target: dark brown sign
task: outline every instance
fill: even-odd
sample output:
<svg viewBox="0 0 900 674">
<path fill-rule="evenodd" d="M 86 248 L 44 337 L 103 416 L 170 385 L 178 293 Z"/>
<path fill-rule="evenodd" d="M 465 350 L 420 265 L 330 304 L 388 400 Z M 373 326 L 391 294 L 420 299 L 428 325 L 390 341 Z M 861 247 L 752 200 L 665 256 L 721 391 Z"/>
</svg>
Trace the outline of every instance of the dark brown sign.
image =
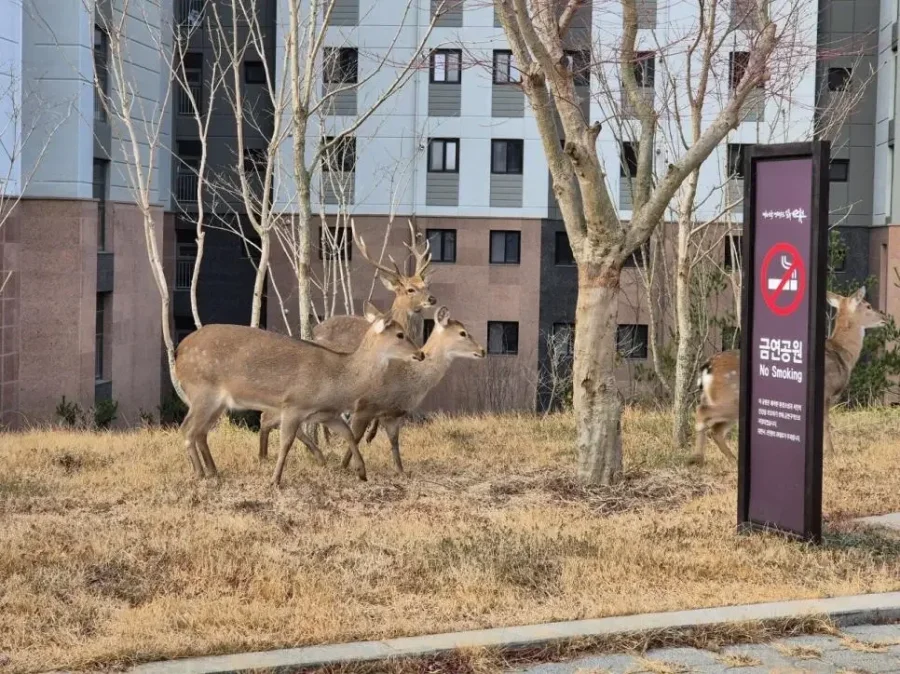
<svg viewBox="0 0 900 674">
<path fill-rule="evenodd" d="M 826 269 L 828 216 L 828 142 L 753 146 L 746 160 L 744 209 L 741 378 L 739 440 L 739 526 L 742 530 L 758 528 L 776 530 L 811 540 L 821 540 L 821 514 Z"/>
</svg>

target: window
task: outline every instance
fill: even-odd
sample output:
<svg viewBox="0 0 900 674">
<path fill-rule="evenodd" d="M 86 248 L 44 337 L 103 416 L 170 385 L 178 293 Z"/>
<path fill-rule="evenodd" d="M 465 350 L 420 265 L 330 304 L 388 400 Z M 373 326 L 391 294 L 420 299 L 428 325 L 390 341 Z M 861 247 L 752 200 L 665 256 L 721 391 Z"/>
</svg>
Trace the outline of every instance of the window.
<svg viewBox="0 0 900 674">
<path fill-rule="evenodd" d="M 635 57 L 634 73 L 637 81 L 637 86 L 645 88 L 653 88 L 655 84 L 655 53 L 651 51 L 645 52 L 636 52 Z"/>
<path fill-rule="evenodd" d="M 99 26 L 94 26 L 94 37 L 93 54 L 95 71 L 97 80 L 94 95 L 94 102 L 95 120 L 101 122 L 107 122 L 107 114 L 103 99 L 108 92 L 108 37 L 105 31 Z"/>
<path fill-rule="evenodd" d="M 428 341 L 429 338 L 433 332 L 435 324 L 434 319 L 429 319 L 425 318 L 423 325 L 423 344 Z"/>
<path fill-rule="evenodd" d="M 178 89 L 177 96 L 177 112 L 181 115 L 193 115 L 195 111 L 195 104 L 202 111 L 203 95 L 202 89 L 203 73 L 203 54 L 198 52 L 189 52 L 184 54 L 181 65 L 184 81 Z"/>
<path fill-rule="evenodd" d="M 829 91 L 837 92 L 844 91 L 848 88 L 852 75 L 852 71 L 850 68 L 842 67 L 837 67 L 828 69 L 828 87 Z"/>
<path fill-rule="evenodd" d="M 590 86 L 590 52 L 584 51 L 566 51 L 564 54 L 564 59 L 569 71 L 573 73 L 574 86 Z"/>
<path fill-rule="evenodd" d="M 572 323 L 559 322 L 553 324 L 551 333 L 552 347 L 555 351 L 555 355 L 563 359 L 567 360 L 572 358 L 574 353 L 575 325 Z"/>
<path fill-rule="evenodd" d="M 520 247 L 521 233 L 517 231 L 490 231 L 490 264 L 520 264 Z"/>
<path fill-rule="evenodd" d="M 93 159 L 93 190 L 92 197 L 98 201 L 99 216 L 98 219 L 98 249 L 102 251 L 106 249 L 106 208 L 109 160 Z"/>
<path fill-rule="evenodd" d="M 426 236 L 430 246 L 430 253 L 434 262 L 456 263 L 456 229 L 427 229 Z"/>
<path fill-rule="evenodd" d="M 433 139 L 429 142 L 428 155 L 428 171 L 432 173 L 458 173 L 458 167 L 459 139 Z"/>
<path fill-rule="evenodd" d="M 636 268 L 642 265 L 649 256 L 649 249 L 646 244 L 643 247 L 628 257 L 623 264 L 623 268 Z"/>
<path fill-rule="evenodd" d="M 502 84 L 519 83 L 521 80 L 521 74 L 516 65 L 514 56 L 511 51 L 506 51 L 498 50 L 493 52 L 493 80 L 494 84 Z"/>
<path fill-rule="evenodd" d="M 358 51 L 354 48 L 325 48 L 324 55 L 325 70 L 324 75 L 325 83 L 344 84 L 352 84 L 357 83 L 358 73 Z"/>
<path fill-rule="evenodd" d="M 637 170 L 637 144 L 630 142 L 621 142 L 620 177 L 626 177 L 635 178 Z"/>
<path fill-rule="evenodd" d="M 488 321 L 488 353 L 493 354 L 518 354 L 518 345 L 519 327 L 517 322 L 510 322 Z"/>
<path fill-rule="evenodd" d="M 95 335 L 95 380 L 105 380 L 105 363 L 104 352 L 106 344 L 105 336 L 106 320 L 106 315 L 109 293 L 97 293 L 96 298 Z"/>
<path fill-rule="evenodd" d="M 742 238 L 740 235 L 729 235 L 725 240 L 723 267 L 726 272 L 737 270 L 741 268 Z"/>
<path fill-rule="evenodd" d="M 746 144 L 728 144 L 727 149 L 727 169 L 728 177 L 743 180 L 745 177 L 745 160 L 747 149 L 750 146 Z"/>
<path fill-rule="evenodd" d="M 849 159 L 832 159 L 830 164 L 829 179 L 832 182 L 847 182 L 849 173 Z"/>
<path fill-rule="evenodd" d="M 346 173 L 355 171 L 356 153 L 356 148 L 355 137 L 351 136 L 346 136 L 338 140 L 334 137 L 327 137 L 325 140 L 324 160 L 322 170 L 327 171 L 345 172 Z"/>
<path fill-rule="evenodd" d="M 347 227 L 330 227 L 326 229 L 320 226 L 319 237 L 320 244 L 319 249 L 319 259 L 336 259 L 339 257 L 344 260 L 348 261 L 352 259 L 352 248 L 350 245 L 350 238 Z"/>
<path fill-rule="evenodd" d="M 731 91 L 736 89 L 746 73 L 749 66 L 750 56 L 750 52 L 731 52 L 729 64 L 730 84 Z M 763 84 L 761 81 L 755 86 L 762 88 Z"/>
<path fill-rule="evenodd" d="M 555 251 L 554 256 L 556 265 L 565 266 L 571 266 L 575 265 L 575 261 L 573 252 L 569 243 L 568 237 L 566 231 L 559 231 L 555 233 Z"/>
<path fill-rule="evenodd" d="M 267 153 L 265 148 L 246 148 L 244 151 L 243 166 L 245 172 L 262 175 L 265 174 L 267 163 Z"/>
<path fill-rule="evenodd" d="M 648 325 L 642 325 L 626 324 L 617 326 L 617 349 L 619 354 L 622 358 L 635 360 L 646 359 L 648 355 Z"/>
<path fill-rule="evenodd" d="M 198 248 L 194 231 L 185 229 L 176 229 L 176 261 L 175 290 L 185 291 L 190 289 L 196 260 L 198 252 Z"/>
<path fill-rule="evenodd" d="M 491 172 L 495 174 L 516 174 L 521 175 L 523 172 L 523 140 L 519 139 L 511 140 L 491 140 Z"/>
<path fill-rule="evenodd" d="M 261 61 L 246 61 L 244 64 L 244 79 L 246 84 L 266 84 L 266 73 L 264 65 Z"/>
<path fill-rule="evenodd" d="M 430 82 L 434 83 L 449 84 L 458 84 L 461 80 L 461 50 L 436 50 L 431 53 L 430 62 Z"/>
</svg>

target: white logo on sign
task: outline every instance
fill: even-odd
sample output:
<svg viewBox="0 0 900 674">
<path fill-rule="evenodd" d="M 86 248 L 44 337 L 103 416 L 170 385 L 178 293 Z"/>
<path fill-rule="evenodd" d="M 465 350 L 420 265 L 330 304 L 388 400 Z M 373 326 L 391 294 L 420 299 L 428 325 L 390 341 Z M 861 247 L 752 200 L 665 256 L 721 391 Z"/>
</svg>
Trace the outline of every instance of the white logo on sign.
<svg viewBox="0 0 900 674">
<path fill-rule="evenodd" d="M 784 283 L 782 290 L 794 292 L 798 291 L 798 269 L 794 268 L 789 277 Z M 770 277 L 767 280 L 767 284 L 768 290 L 773 291 L 777 290 L 782 284 L 783 276 Z M 781 266 L 785 270 L 791 269 L 791 263 L 788 256 L 782 255 L 780 259 Z"/>
</svg>

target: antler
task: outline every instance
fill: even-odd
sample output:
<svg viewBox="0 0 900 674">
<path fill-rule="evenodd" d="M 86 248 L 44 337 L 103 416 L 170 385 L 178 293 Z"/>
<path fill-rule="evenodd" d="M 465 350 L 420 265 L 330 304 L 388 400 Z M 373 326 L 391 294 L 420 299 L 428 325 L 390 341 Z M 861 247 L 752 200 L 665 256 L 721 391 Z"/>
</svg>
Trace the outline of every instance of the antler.
<svg viewBox="0 0 900 674">
<path fill-rule="evenodd" d="M 398 266 L 391 258 L 394 269 L 388 268 L 369 256 L 366 245 L 362 237 L 357 237 L 353 219 L 351 219 L 351 225 L 355 242 L 363 257 L 379 271 L 388 276 L 395 279 L 402 277 L 403 275 Z"/>
<path fill-rule="evenodd" d="M 410 231 L 413 244 L 408 244 L 404 242 L 404 244 L 414 256 L 416 261 L 415 274 L 423 278 L 429 273 L 428 269 L 431 262 L 430 246 L 430 242 L 427 238 L 417 235 L 411 220 L 407 220 Z M 423 238 L 425 242 L 424 248 L 420 249 L 416 242 L 419 237 Z"/>
</svg>

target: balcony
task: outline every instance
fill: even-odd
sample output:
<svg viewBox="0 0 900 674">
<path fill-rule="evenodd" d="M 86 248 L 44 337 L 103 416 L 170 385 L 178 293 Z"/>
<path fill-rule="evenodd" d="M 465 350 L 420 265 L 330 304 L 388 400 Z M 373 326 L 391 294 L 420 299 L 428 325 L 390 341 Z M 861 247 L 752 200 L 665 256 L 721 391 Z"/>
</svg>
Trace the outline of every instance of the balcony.
<svg viewBox="0 0 900 674">
<path fill-rule="evenodd" d="M 194 104 L 198 109 L 202 109 L 202 85 L 198 84 L 189 84 L 188 89 L 178 86 L 177 103 L 177 114 L 193 116 L 195 113 Z M 192 97 L 194 102 L 192 104 Z"/>
<path fill-rule="evenodd" d="M 185 291 L 190 290 L 195 260 L 188 258 L 182 258 L 176 260 L 175 284 L 174 289 L 177 291 Z"/>
<path fill-rule="evenodd" d="M 176 0 L 176 16 L 180 24 L 190 29 L 195 29 L 200 26 L 203 16 L 205 0 Z"/>
<path fill-rule="evenodd" d="M 198 190 L 199 178 L 197 174 L 181 167 L 176 174 L 175 193 L 176 200 L 180 203 L 196 203 Z"/>
</svg>

